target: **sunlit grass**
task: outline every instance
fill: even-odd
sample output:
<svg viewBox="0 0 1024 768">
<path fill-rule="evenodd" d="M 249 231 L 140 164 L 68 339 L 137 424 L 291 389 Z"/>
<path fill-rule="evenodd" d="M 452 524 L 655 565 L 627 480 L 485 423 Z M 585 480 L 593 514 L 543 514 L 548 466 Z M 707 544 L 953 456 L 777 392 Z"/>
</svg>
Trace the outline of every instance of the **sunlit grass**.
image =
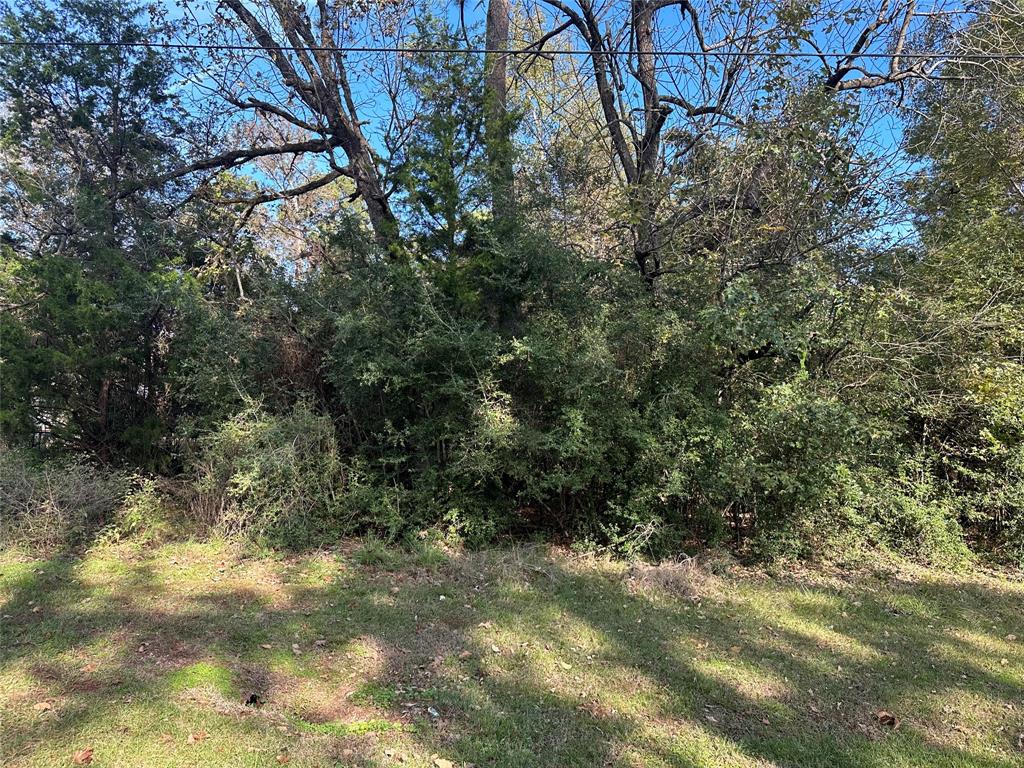
<svg viewBox="0 0 1024 768">
<path fill-rule="evenodd" d="M 810 570 L 774 576 L 738 567 L 643 567 L 537 549 L 465 553 L 424 546 L 410 552 L 370 543 L 302 556 L 252 552 L 226 542 L 186 542 L 154 548 L 126 544 L 98 547 L 84 555 L 40 561 L 12 551 L 0 558 L 3 634 L 0 649 L 0 755 L 5 766 L 69 766 L 74 751 L 91 745 L 96 766 L 437 766 L 437 760 L 475 766 L 936 766 L 994 768 L 1024 763 L 1016 745 L 1024 720 L 1024 584 L 1005 575 L 953 575 L 900 565 L 854 575 Z M 901 720 L 896 730 L 879 722 L 876 715 L 884 709 Z"/>
</svg>

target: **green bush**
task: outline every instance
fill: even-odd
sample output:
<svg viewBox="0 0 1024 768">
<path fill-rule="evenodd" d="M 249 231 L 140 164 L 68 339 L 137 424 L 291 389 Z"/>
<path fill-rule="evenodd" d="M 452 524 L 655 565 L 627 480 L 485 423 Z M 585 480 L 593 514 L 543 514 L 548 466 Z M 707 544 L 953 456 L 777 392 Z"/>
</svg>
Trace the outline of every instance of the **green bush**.
<svg viewBox="0 0 1024 768">
<path fill-rule="evenodd" d="M 189 507 L 192 514 L 212 530 L 225 535 L 245 535 L 272 544 L 307 545 L 340 535 L 352 529 L 354 522 L 344 503 L 346 473 L 338 453 L 333 425 L 328 417 L 317 414 L 303 401 L 285 415 L 270 414 L 258 403 L 249 401 L 241 412 L 221 424 L 202 439 L 199 453 L 192 461 L 193 483 Z"/>
<path fill-rule="evenodd" d="M 183 521 L 181 511 L 177 508 L 172 483 L 153 478 L 135 478 L 132 489 L 121 502 L 111 520 L 102 531 L 101 538 L 111 541 L 128 539 L 140 544 L 153 543 L 170 537 L 175 534 Z"/>
</svg>

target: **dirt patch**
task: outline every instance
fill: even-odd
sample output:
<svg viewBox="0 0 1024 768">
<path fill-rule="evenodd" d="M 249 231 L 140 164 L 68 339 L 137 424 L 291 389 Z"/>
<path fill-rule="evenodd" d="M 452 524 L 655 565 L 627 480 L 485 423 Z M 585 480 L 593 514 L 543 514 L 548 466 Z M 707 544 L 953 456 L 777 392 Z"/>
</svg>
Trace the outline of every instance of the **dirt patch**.
<svg viewBox="0 0 1024 768">
<path fill-rule="evenodd" d="M 380 717 L 381 713 L 377 709 L 355 704 L 351 701 L 352 689 L 340 688 L 328 694 L 318 701 L 308 701 L 294 708 L 294 713 L 305 722 L 316 724 L 338 723 L 343 724 L 368 721 Z"/>
<path fill-rule="evenodd" d="M 121 676 L 114 671 L 107 670 L 93 663 L 85 664 L 81 669 L 61 664 L 40 662 L 32 665 L 29 669 L 30 674 L 37 680 L 54 688 L 64 695 L 69 695 L 102 691 L 122 685 L 124 681 Z"/>
<path fill-rule="evenodd" d="M 652 590 L 660 591 L 674 597 L 692 598 L 706 595 L 713 583 L 714 577 L 710 574 L 694 560 L 653 565 L 642 563 L 632 563 L 625 575 L 626 583 L 630 594 L 637 594 Z"/>
</svg>

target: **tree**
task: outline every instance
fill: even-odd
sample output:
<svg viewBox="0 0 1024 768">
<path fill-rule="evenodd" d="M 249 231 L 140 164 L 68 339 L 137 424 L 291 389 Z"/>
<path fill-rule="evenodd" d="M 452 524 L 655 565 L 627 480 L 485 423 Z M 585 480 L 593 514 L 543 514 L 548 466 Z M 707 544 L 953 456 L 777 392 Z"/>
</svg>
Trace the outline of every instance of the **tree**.
<svg viewBox="0 0 1024 768">
<path fill-rule="evenodd" d="M 365 133 L 353 91 L 346 56 L 336 48 L 345 44 L 350 16 L 359 16 L 359 11 L 335 0 L 318 0 L 313 11 L 292 0 L 278 0 L 261 6 L 238 0 L 226 0 L 216 8 L 213 21 L 186 29 L 215 47 L 220 41 L 229 45 L 239 36 L 258 51 L 213 49 L 204 57 L 197 55 L 192 63 L 198 73 L 196 86 L 214 94 L 231 109 L 224 119 L 229 126 L 245 114 L 272 117 L 288 125 L 298 135 L 275 137 L 258 134 L 243 146 L 230 146 L 217 153 L 211 146 L 197 147 L 197 159 L 174 170 L 168 177 L 180 177 L 203 171 L 233 169 L 270 156 L 298 159 L 304 156 L 316 156 L 323 164 L 309 181 L 294 187 L 265 189 L 238 201 L 254 205 L 303 195 L 345 178 L 353 180 L 355 196 L 362 200 L 377 244 L 393 254 L 399 243 L 399 230 L 380 162 Z"/>
<path fill-rule="evenodd" d="M 172 187 L 142 182 L 179 162 L 175 143 L 187 131 L 168 86 L 172 61 L 151 49 L 103 45 L 61 46 L 59 40 L 144 42 L 154 33 L 140 5 L 67 0 L 58 4 L 31 2 L 3 10 L 2 31 L 10 41 L 32 44 L 4 46 L 0 52 L 5 110 L 2 118 L 4 179 L 0 204 L 5 222 L 4 270 L 11 280 L 4 322 L 4 366 L 21 372 L 4 391 L 4 431 L 43 431 L 47 440 L 111 457 L 129 449 L 155 452 L 162 427 L 160 373 L 174 274 L 169 268 L 182 245 L 166 214 L 176 199 Z"/>
<path fill-rule="evenodd" d="M 925 169 L 910 183 L 922 242 L 918 257 L 908 265 L 894 296 L 893 318 L 897 324 L 886 350 L 898 377 L 895 388 L 903 391 L 911 442 L 917 447 L 930 482 L 932 497 L 954 505 L 960 520 L 987 535 L 1008 542 L 1018 560 L 1024 556 L 1024 302 L 1024 131 L 1024 65 L 1012 59 L 978 64 L 969 60 L 949 66 L 945 73 L 958 78 L 934 82 L 920 94 L 918 118 L 911 133 L 910 150 L 923 161 Z M 996 0 L 966 31 L 967 52 L 1016 54 L 1024 49 L 1024 16 L 1014 0 Z"/>
<path fill-rule="evenodd" d="M 602 116 L 603 139 L 608 143 L 629 206 L 630 246 L 637 271 L 651 283 L 668 269 L 665 246 L 679 227 L 729 209 L 745 212 L 743 227 L 760 215 L 757 178 L 748 178 L 724 193 L 686 172 L 708 141 L 724 141 L 786 106 L 775 101 L 781 81 L 792 87 L 812 75 L 823 90 L 836 95 L 929 77 L 937 63 L 926 59 L 900 60 L 912 35 L 929 22 L 927 14 L 918 14 L 915 0 L 895 4 L 882 0 L 877 7 L 859 6 L 839 8 L 739 2 L 701 6 L 658 0 L 638 0 L 606 6 L 587 1 L 538 0 L 535 7 L 550 18 L 550 30 L 531 44 L 536 50 L 567 30 L 573 34 L 565 39 L 589 52 L 590 73 Z M 812 74 L 796 59 L 771 59 L 762 55 L 788 52 L 802 45 L 821 50 L 820 71 Z M 866 69 L 858 56 L 886 40 L 893 57 L 887 72 Z M 856 32 L 849 55 L 834 61 L 823 54 L 829 47 L 846 48 L 841 42 Z M 699 52 L 691 57 L 661 53 L 682 50 Z"/>
</svg>

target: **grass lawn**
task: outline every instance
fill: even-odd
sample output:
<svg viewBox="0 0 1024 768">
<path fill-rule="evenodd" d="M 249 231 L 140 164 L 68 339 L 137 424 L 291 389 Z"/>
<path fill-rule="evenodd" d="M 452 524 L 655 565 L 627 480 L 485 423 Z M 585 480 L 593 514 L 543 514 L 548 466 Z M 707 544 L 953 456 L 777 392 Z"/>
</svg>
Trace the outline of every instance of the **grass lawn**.
<svg viewBox="0 0 1024 768">
<path fill-rule="evenodd" d="M 730 565 L 637 567 L 536 548 L 461 554 L 429 549 L 406 554 L 360 545 L 299 557 L 252 555 L 223 543 L 187 543 L 148 547 L 126 544 L 97 547 L 85 556 L 35 560 L 11 552 L 1 556 L 0 751 L 3 766 L 66 766 L 78 761 L 96 766 L 606 766 L 973 766 L 1024 766 L 1024 581 L 996 575 L 954 575 L 895 565 L 854 574 L 804 570 L 771 574 Z"/>
</svg>

